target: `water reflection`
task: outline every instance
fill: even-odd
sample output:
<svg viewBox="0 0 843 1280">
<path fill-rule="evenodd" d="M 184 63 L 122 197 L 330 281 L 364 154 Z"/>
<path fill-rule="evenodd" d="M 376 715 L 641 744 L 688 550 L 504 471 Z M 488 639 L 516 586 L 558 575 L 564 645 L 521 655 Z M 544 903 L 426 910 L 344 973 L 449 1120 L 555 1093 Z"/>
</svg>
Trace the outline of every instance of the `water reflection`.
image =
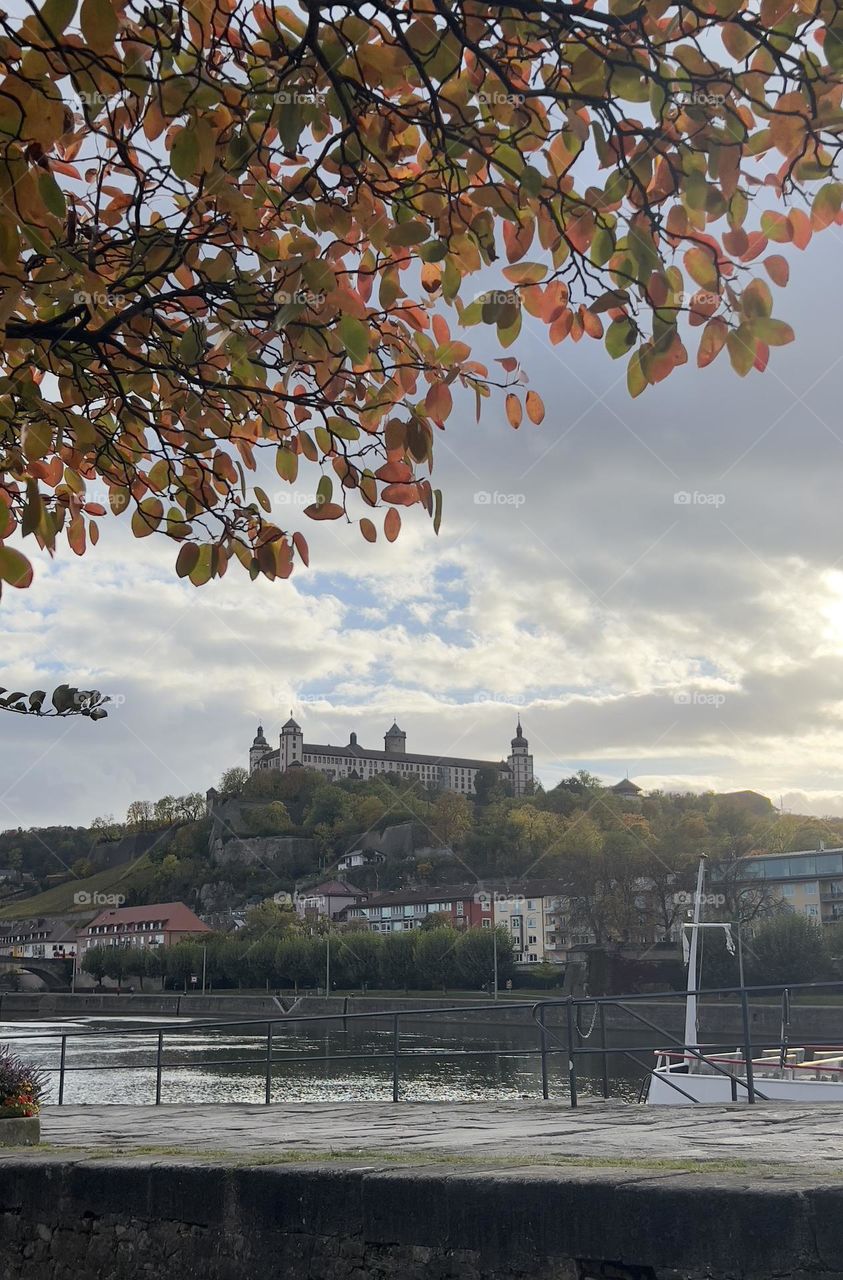
<svg viewBox="0 0 843 1280">
<path fill-rule="evenodd" d="M 40 1067 L 57 1068 L 60 1060 L 60 1034 L 67 1033 L 64 1103 L 155 1103 L 157 1029 L 165 1028 L 162 1064 L 162 1102 L 262 1102 L 265 1098 L 266 1026 L 190 1030 L 182 1019 L 79 1018 L 73 1020 L 0 1023 L 0 1042 L 8 1042 Z M 401 1020 L 400 1098 L 408 1100 L 505 1100 L 541 1097 L 541 1070 L 537 1027 L 523 1023 L 462 1026 L 414 1016 Z M 381 1023 L 357 1022 L 277 1026 L 273 1034 L 272 1101 L 344 1102 L 392 1099 L 393 1022 L 388 1018 Z M 550 1025 L 548 1071 L 551 1098 L 567 1096 L 567 1054 L 563 1027 Z M 643 1071 L 627 1059 L 612 1057 L 609 1068 L 611 1095 L 628 1101 L 637 1098 Z M 581 1055 L 577 1063 L 579 1093 L 584 1096 L 601 1094 L 601 1058 Z M 48 1101 L 58 1100 L 58 1074 L 52 1074 Z M 306 1062 L 284 1060 L 300 1053 L 308 1055 Z M 611 1042 L 624 1043 L 616 1033 Z"/>
</svg>

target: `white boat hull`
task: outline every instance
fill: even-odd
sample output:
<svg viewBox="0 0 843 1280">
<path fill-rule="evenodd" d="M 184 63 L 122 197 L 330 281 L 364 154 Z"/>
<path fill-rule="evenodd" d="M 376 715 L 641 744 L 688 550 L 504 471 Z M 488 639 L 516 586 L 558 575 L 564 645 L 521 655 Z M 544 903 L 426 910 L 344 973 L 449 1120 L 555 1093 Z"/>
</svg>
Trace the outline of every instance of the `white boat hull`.
<svg viewBox="0 0 843 1280">
<path fill-rule="evenodd" d="M 732 1093 L 732 1077 L 716 1073 L 687 1072 L 674 1065 L 669 1067 L 659 1067 L 652 1073 L 647 1100 L 648 1105 L 677 1105 L 747 1103 L 748 1095 L 745 1085 L 736 1079 L 736 1098 Z M 778 1078 L 756 1075 L 755 1083 L 757 1101 L 792 1101 L 804 1104 L 838 1102 L 843 1103 L 843 1081 L 829 1080 Z"/>
</svg>

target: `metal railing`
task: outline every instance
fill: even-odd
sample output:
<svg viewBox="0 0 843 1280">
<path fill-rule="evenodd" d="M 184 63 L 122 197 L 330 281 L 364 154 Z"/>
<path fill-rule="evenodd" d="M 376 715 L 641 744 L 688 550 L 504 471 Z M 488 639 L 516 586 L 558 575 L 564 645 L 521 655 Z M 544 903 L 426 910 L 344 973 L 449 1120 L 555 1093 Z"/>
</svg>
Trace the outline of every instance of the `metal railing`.
<svg viewBox="0 0 843 1280">
<path fill-rule="evenodd" d="M 277 1017 L 216 1020 L 202 1019 L 145 1027 L 33 1032 L 14 1036 L 16 1050 L 24 1043 L 59 1040 L 59 1063 L 40 1068 L 46 1073 L 58 1076 L 57 1103 L 64 1106 L 66 1082 L 70 1074 L 108 1070 L 98 1063 L 78 1064 L 68 1062 L 68 1041 L 80 1040 L 89 1044 L 104 1036 L 136 1039 L 153 1038 L 153 1058 L 148 1062 L 121 1064 L 119 1070 L 155 1071 L 154 1104 L 161 1105 L 165 1071 L 176 1068 L 261 1066 L 264 1074 L 264 1103 L 271 1104 L 275 1067 L 284 1064 L 338 1063 L 359 1061 L 390 1062 L 393 1103 L 401 1101 L 401 1063 L 407 1061 L 483 1058 L 540 1058 L 541 1098 L 550 1098 L 550 1067 L 553 1060 L 566 1054 L 567 1094 L 571 1108 L 579 1104 L 582 1059 L 600 1058 L 600 1093 L 605 1100 L 611 1096 L 610 1063 L 617 1058 L 625 1058 L 643 1071 L 639 1102 L 655 1067 L 640 1059 L 640 1054 L 685 1058 L 730 1079 L 732 1100 L 738 1100 L 741 1089 L 749 1104 L 766 1097 L 755 1082 L 753 1064 L 758 1052 L 770 1052 L 770 1045 L 786 1059 L 793 993 L 841 990 L 842 982 L 822 982 L 777 986 L 720 988 L 694 991 L 698 998 L 736 997 L 740 1013 L 742 1059 L 730 1058 L 726 1065 L 742 1064 L 743 1075 L 726 1070 L 718 1045 L 689 1045 L 639 1010 L 636 1006 L 685 1001 L 687 992 L 635 993 L 621 996 L 548 998 L 536 1001 L 503 1001 L 391 1010 L 312 1015 L 279 1013 Z M 531 1048 L 401 1048 L 402 1022 L 446 1015 L 497 1015 L 528 1012 L 537 1030 L 537 1044 Z M 348 1024 L 387 1024 L 389 1048 L 385 1051 L 366 1049 L 360 1052 L 279 1052 L 276 1040 L 279 1030 L 327 1024 L 347 1029 Z M 177 1062 L 166 1062 L 166 1036 L 245 1031 L 259 1035 L 265 1044 L 259 1057 L 203 1058 Z M 781 996 L 782 1020 L 778 1043 L 769 1034 L 753 1044 L 750 998 Z M 607 1012 L 621 1011 L 662 1043 L 611 1045 Z M 690 1102 L 697 1101 L 675 1080 L 663 1074 L 659 1077 Z M 843 1049 L 843 1041 L 825 1038 L 822 1049 Z M 592 1025 L 583 1033 L 579 1016 L 586 1010 Z M 555 1011 L 562 1015 L 561 1026 L 553 1026 L 548 1016 Z M 596 1026 L 599 1030 L 599 1044 L 587 1044 Z M 718 1044 L 730 1039 L 724 1032 Z"/>
</svg>

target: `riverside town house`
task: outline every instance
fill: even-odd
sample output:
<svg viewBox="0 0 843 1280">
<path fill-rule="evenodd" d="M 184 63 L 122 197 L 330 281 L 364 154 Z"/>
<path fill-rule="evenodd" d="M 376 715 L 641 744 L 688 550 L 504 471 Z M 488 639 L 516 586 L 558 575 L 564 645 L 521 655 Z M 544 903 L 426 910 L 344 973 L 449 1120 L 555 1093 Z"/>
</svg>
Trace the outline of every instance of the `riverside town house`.
<svg viewBox="0 0 843 1280">
<path fill-rule="evenodd" d="M 92 946 L 170 946 L 186 938 L 193 939 L 212 931 L 188 906 L 181 902 L 170 903 L 157 903 L 143 906 L 107 909 L 95 917 L 77 936 L 77 961 L 79 968 L 86 951 Z"/>
<path fill-rule="evenodd" d="M 432 787 L 467 795 L 474 794 L 476 775 L 480 769 L 493 769 L 503 782 L 509 784 L 514 795 L 530 794 L 533 786 L 533 759 L 519 719 L 508 758 L 498 761 L 488 761 L 441 755 L 407 752 L 406 733 L 395 722 L 384 736 L 384 750 L 374 750 L 360 746 L 353 731 L 346 746 L 307 743 L 297 722 L 292 717 L 282 726 L 279 747 L 271 748 L 260 725 L 249 753 L 250 772 L 260 769 L 287 769 L 303 767 L 317 770 L 334 780 L 348 778 L 369 779 L 379 774 L 390 773 Z"/>
</svg>

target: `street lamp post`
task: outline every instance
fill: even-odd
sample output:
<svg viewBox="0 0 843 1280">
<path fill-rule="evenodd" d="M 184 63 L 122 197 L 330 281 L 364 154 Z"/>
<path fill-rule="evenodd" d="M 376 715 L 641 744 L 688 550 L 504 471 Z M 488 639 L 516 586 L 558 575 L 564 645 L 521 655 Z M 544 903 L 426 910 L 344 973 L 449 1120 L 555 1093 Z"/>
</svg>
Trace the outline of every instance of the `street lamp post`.
<svg viewBox="0 0 843 1280">
<path fill-rule="evenodd" d="M 494 990 L 494 1000 L 498 1001 L 498 952 L 497 943 L 498 943 L 496 927 L 493 920 L 492 924 L 493 940 L 493 954 L 494 976 L 493 986 Z"/>
</svg>

